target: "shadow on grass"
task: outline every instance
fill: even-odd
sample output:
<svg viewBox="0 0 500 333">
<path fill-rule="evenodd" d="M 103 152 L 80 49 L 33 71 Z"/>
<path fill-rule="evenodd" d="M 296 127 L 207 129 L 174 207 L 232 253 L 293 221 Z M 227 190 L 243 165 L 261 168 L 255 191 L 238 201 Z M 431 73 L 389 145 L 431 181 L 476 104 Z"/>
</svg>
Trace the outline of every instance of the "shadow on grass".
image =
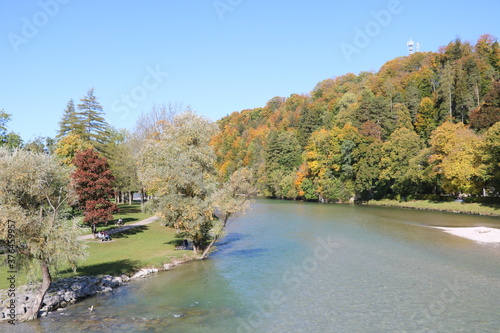
<svg viewBox="0 0 500 333">
<path fill-rule="evenodd" d="M 490 208 L 496 211 L 496 210 L 500 210 L 500 204 L 490 203 L 481 203 L 480 206 L 482 206 Z"/>
<path fill-rule="evenodd" d="M 181 246 L 183 244 L 183 240 L 185 239 L 182 238 L 176 238 L 172 240 L 164 243 L 164 244 L 173 245 L 176 247 Z"/>
<path fill-rule="evenodd" d="M 119 205 L 119 213 L 121 214 L 140 213 L 142 212 L 140 204 L 138 205 L 136 204 L 131 206 L 129 205 Z"/>
<path fill-rule="evenodd" d="M 120 226 L 121 231 L 114 233 L 110 233 L 111 238 L 119 239 L 123 238 L 127 238 L 130 236 L 138 234 L 143 232 L 149 229 L 149 227 L 144 225 L 139 225 L 141 226 Z"/>
<path fill-rule="evenodd" d="M 77 270 L 77 275 L 83 276 L 92 275 L 114 275 L 129 274 L 138 270 L 141 268 L 140 262 L 135 260 L 123 259 L 125 260 L 120 260 L 98 264 L 78 267 Z M 64 275 L 67 274 L 71 274 L 72 276 L 73 270 L 70 269 L 59 272 L 59 273 Z"/>
</svg>

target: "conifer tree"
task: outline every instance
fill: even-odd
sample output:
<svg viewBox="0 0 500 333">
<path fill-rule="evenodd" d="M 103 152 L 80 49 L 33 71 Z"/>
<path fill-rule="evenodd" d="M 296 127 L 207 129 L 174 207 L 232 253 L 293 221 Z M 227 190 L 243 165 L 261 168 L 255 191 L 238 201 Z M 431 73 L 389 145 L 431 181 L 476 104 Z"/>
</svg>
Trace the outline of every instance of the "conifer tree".
<svg viewBox="0 0 500 333">
<path fill-rule="evenodd" d="M 57 136 L 56 134 L 56 139 L 59 139 L 69 134 L 75 134 L 82 135 L 84 131 L 84 125 L 78 114 L 75 109 L 73 99 L 70 99 L 65 109 L 61 120 L 59 123 L 60 127 Z"/>
<path fill-rule="evenodd" d="M 104 113 L 102 108 L 94 94 L 94 88 L 90 88 L 87 95 L 80 99 L 81 103 L 77 105 L 78 110 L 78 116 L 83 125 L 82 139 L 96 143 L 96 146 L 107 143 L 108 129 L 109 126 L 104 118 Z"/>
</svg>

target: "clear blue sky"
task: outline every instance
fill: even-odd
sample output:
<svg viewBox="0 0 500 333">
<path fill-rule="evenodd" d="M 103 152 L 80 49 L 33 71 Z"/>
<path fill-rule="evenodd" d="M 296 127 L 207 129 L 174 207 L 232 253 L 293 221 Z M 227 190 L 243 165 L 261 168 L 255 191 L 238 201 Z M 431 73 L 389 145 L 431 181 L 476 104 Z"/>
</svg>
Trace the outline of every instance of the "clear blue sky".
<svg viewBox="0 0 500 333">
<path fill-rule="evenodd" d="M 500 2 L 496 0 L 479 0 L 472 2 L 429 0 L 378 0 L 374 1 L 294 0 L 280 1 L 258 0 L 149 0 L 144 1 L 116 0 L 0 0 L 0 108 L 13 115 L 8 128 L 20 134 L 25 141 L 38 136 L 55 136 L 62 113 L 69 99 L 73 98 L 76 105 L 91 86 L 104 109 L 107 121 L 114 127 L 132 129 L 139 115 L 150 110 L 153 104 L 176 102 L 191 106 L 196 112 L 215 120 L 235 111 L 262 106 L 274 96 L 288 97 L 291 93 L 309 93 L 319 81 L 352 72 L 376 71 L 387 61 L 407 54 L 406 42 L 410 38 L 421 43 L 421 51 L 434 51 L 458 37 L 473 43 L 485 32 L 500 38 Z M 367 38 L 359 37 L 359 31 L 368 32 Z"/>
</svg>

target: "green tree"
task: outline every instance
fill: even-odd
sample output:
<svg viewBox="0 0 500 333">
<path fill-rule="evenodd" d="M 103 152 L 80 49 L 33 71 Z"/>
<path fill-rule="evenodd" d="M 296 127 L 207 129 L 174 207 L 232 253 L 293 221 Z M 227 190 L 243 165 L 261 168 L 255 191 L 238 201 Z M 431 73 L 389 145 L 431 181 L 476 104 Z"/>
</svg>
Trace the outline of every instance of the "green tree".
<svg viewBox="0 0 500 333">
<path fill-rule="evenodd" d="M 295 132 L 281 131 L 275 130 L 270 132 L 267 140 L 266 155 L 266 190 L 269 191 L 269 195 L 283 197 L 282 184 L 282 180 L 285 175 L 289 174 L 297 168 L 301 163 L 301 152 L 302 150 Z"/>
<path fill-rule="evenodd" d="M 396 128 L 406 127 L 407 128 L 411 130 L 415 129 L 414 128 L 412 123 L 412 119 L 408 108 L 405 104 L 401 103 L 396 103 L 394 106 L 394 110 L 397 117 Z"/>
<path fill-rule="evenodd" d="M 485 135 L 484 145 L 485 147 L 486 183 L 489 187 L 492 187 L 494 193 L 499 194 L 500 192 L 500 121 L 491 126 L 488 130 Z"/>
<path fill-rule="evenodd" d="M 378 140 L 371 141 L 373 142 L 367 141 L 363 142 L 354 152 L 354 158 L 357 162 L 353 165 L 355 176 L 355 190 L 359 198 L 363 200 L 367 200 L 375 198 L 380 198 L 383 193 L 381 188 L 379 179 L 381 170 L 380 165 L 382 157 L 382 142 Z"/>
<path fill-rule="evenodd" d="M 115 178 L 112 184 L 115 191 L 115 201 L 118 203 L 122 201 L 123 194 L 128 194 L 129 204 L 132 204 L 132 199 L 133 193 L 139 191 L 141 188 L 137 174 L 137 160 L 134 151 L 133 142 L 130 134 L 125 130 L 120 130 L 110 129 L 110 138 L 105 150 L 106 150 L 111 171 Z"/>
<path fill-rule="evenodd" d="M 108 132 L 109 126 L 104 118 L 104 114 L 102 106 L 99 103 L 94 93 L 94 88 L 88 89 L 87 95 L 80 99 L 81 103 L 77 105 L 78 111 L 77 115 L 83 126 L 83 133 L 80 133 L 81 137 L 84 141 L 92 142 L 95 147 L 99 149 L 103 145 L 107 143 L 108 139 Z"/>
<path fill-rule="evenodd" d="M 32 271 L 32 263 L 36 262 L 40 265 L 42 276 L 42 283 L 31 307 L 24 313 L 18 313 L 20 320 L 30 320 L 35 319 L 42 304 L 43 298 L 51 283 L 51 271 L 62 264 L 69 263 L 73 268 L 78 261 L 85 257 L 84 244 L 78 240 L 79 230 L 75 221 L 69 222 L 64 215 L 64 209 L 71 199 L 69 168 L 63 166 L 51 156 L 46 154 L 21 150 L 10 151 L 4 148 L 0 148 L 0 203 L 0 236 L 8 245 L 9 253 L 15 253 L 20 267 L 8 267 L 12 272 L 23 267 Z"/>
<path fill-rule="evenodd" d="M 312 105 L 305 105 L 302 109 L 299 121 L 298 134 L 298 139 L 301 147 L 305 147 L 311 134 L 321 126 L 322 124 L 324 109 L 320 104 L 314 104 Z"/>
<path fill-rule="evenodd" d="M 50 154 L 54 153 L 55 145 L 55 140 L 49 137 L 37 137 L 25 143 L 23 148 L 30 151 L 43 153 Z"/>
<path fill-rule="evenodd" d="M 426 140 L 428 140 L 432 131 L 437 127 L 437 111 L 434 106 L 434 102 L 428 97 L 424 97 L 420 103 L 415 124 L 415 129 L 420 136 Z"/>
<path fill-rule="evenodd" d="M 424 146 L 422 139 L 418 135 L 418 134 L 404 127 L 402 127 L 392 133 L 388 141 L 383 144 L 383 155 L 380 166 L 381 167 L 380 180 L 386 182 L 394 194 L 398 194 L 407 195 L 410 188 L 407 182 L 407 174 L 409 167 L 411 158 L 417 155 Z"/>
<path fill-rule="evenodd" d="M 166 124 L 163 131 L 157 139 L 152 139 L 147 142 L 140 155 L 139 178 L 146 188 L 156 198 L 147 205 L 153 210 L 159 213 L 163 220 L 169 225 L 173 226 L 185 234 L 185 236 L 193 242 L 193 249 L 196 254 L 202 253 L 214 221 L 214 203 L 212 199 L 217 187 L 217 176 L 215 166 L 215 155 L 212 148 L 208 144 L 211 138 L 217 131 L 216 125 L 190 111 L 174 117 L 172 121 Z"/>
<path fill-rule="evenodd" d="M 69 134 L 77 134 L 81 136 L 85 134 L 85 126 L 82 119 L 80 114 L 77 113 L 73 100 L 74 99 L 70 99 L 65 109 L 61 120 L 59 123 L 59 129 L 55 139 L 59 139 L 58 140 L 65 136 Z"/>
<path fill-rule="evenodd" d="M 205 259 L 216 242 L 225 235 L 225 228 L 248 209 L 251 202 L 252 198 L 256 193 L 253 183 L 253 175 L 250 169 L 243 168 L 234 172 L 227 181 L 214 192 L 213 199 L 217 218 L 213 222 L 212 228 L 209 233 L 211 238 L 210 242 L 205 248 L 200 258 Z"/>
<path fill-rule="evenodd" d="M 230 179 L 226 189 L 218 183 L 215 165 L 216 157 L 212 147 L 208 144 L 218 130 L 217 125 L 191 111 L 187 111 L 174 117 L 171 121 L 167 123 L 158 137 L 148 140 L 140 154 L 139 171 L 139 178 L 154 199 L 148 203 L 149 209 L 158 213 L 165 223 L 176 228 L 193 243 L 194 252 L 204 258 L 207 254 L 206 250 L 213 245 L 214 238 L 218 239 L 231 216 L 240 211 L 237 207 L 230 206 L 230 202 L 238 202 L 237 197 L 243 184 Z M 246 178 L 249 172 L 244 175 L 234 176 L 238 179 Z M 219 211 L 219 218 L 214 215 Z"/>
<path fill-rule="evenodd" d="M 23 145 L 23 141 L 21 137 L 17 134 L 13 132 L 7 132 L 7 128 L 6 124 L 11 120 L 11 114 L 6 113 L 4 110 L 0 110 L 0 147 L 5 147 L 9 149 L 21 148 Z"/>
</svg>

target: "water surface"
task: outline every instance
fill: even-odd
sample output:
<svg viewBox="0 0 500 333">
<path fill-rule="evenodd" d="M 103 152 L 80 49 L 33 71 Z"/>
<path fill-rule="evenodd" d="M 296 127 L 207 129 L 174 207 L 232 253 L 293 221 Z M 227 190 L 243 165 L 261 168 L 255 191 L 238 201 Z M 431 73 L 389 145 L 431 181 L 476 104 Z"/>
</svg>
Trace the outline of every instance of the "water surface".
<svg viewBox="0 0 500 333">
<path fill-rule="evenodd" d="M 499 219 L 495 218 L 391 208 L 259 200 L 246 215 L 229 227 L 228 234 L 210 260 L 190 263 L 171 271 L 157 274 L 117 289 L 112 293 L 90 298 L 33 323 L 17 325 L 16 330 L 28 332 L 76 332 L 81 331 L 122 332 L 499 332 L 500 321 L 500 245 L 481 244 L 454 236 L 428 226 L 477 226 L 500 227 Z M 91 314 L 88 309 L 92 304 L 95 308 Z"/>
</svg>

